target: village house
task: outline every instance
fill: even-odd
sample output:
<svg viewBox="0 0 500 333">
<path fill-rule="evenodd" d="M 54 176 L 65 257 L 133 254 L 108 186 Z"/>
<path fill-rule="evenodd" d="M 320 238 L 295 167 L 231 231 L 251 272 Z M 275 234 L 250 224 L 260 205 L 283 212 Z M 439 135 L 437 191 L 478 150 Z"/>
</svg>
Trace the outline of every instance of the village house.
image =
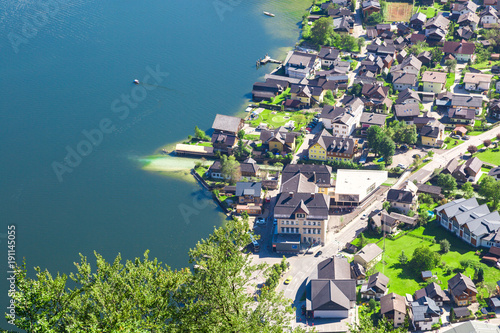
<svg viewBox="0 0 500 333">
<path fill-rule="evenodd" d="M 496 99 L 491 99 L 489 102 L 489 113 L 490 117 L 498 119 L 500 119 L 500 100 Z"/>
<path fill-rule="evenodd" d="M 352 207 L 357 206 L 363 202 L 383 184 L 387 180 L 388 174 L 386 171 L 341 169 L 337 169 L 337 175 L 334 194 L 332 198 L 332 205 L 339 207 Z"/>
<path fill-rule="evenodd" d="M 493 75 L 488 74 L 484 74 L 472 73 L 469 72 L 465 73 L 463 81 L 465 86 L 465 89 L 471 91 L 482 91 L 489 90 L 491 81 L 493 77 Z"/>
<path fill-rule="evenodd" d="M 285 81 L 269 79 L 264 82 L 258 82 L 254 83 L 252 93 L 252 101 L 259 102 L 265 100 L 269 100 L 282 93 L 285 89 L 289 87 L 289 82 Z"/>
<path fill-rule="evenodd" d="M 238 140 L 237 137 L 237 133 L 243 128 L 244 122 L 241 118 L 217 114 L 214 121 L 212 125 L 213 132 L 211 140 L 215 151 L 219 151 L 225 153 L 232 154 L 233 149 L 236 145 Z"/>
<path fill-rule="evenodd" d="M 394 72 L 393 75 L 392 80 L 393 88 L 398 91 L 402 91 L 406 89 L 416 89 L 417 87 L 417 75 L 415 74 L 410 73 L 406 72 Z M 416 58 L 414 59 L 418 61 Z"/>
<path fill-rule="evenodd" d="M 378 300 L 387 293 L 388 287 L 389 278 L 383 274 L 378 272 L 369 277 L 368 282 L 362 285 L 360 292 L 361 297 L 365 299 L 374 299 Z"/>
<path fill-rule="evenodd" d="M 488 172 L 488 176 L 494 177 L 497 181 L 500 180 L 500 167 L 496 166 L 498 167 L 493 168 Z"/>
<path fill-rule="evenodd" d="M 419 104 L 411 103 L 407 104 L 395 104 L 394 107 L 394 115 L 396 120 L 400 121 L 404 121 L 409 124 L 413 124 L 413 120 L 420 115 L 420 109 Z"/>
<path fill-rule="evenodd" d="M 318 55 L 318 59 L 319 58 L 321 63 L 321 67 L 323 67 L 328 68 L 332 66 L 337 59 L 339 59 L 340 50 L 337 49 L 333 47 L 329 47 L 323 46 L 322 47 Z"/>
<path fill-rule="evenodd" d="M 361 3 L 361 4 L 364 21 L 370 15 L 377 12 L 380 12 L 381 8 L 380 3 L 376 0 L 366 0 Z"/>
<path fill-rule="evenodd" d="M 464 40 L 468 40 L 476 37 L 476 34 L 470 26 L 466 25 L 467 26 L 461 26 L 456 30 L 456 34 L 458 38 Z M 448 57 L 451 57 L 451 55 L 448 55 Z"/>
<path fill-rule="evenodd" d="M 421 101 L 421 100 L 418 94 L 419 93 L 414 90 L 410 89 L 407 89 L 402 91 L 398 94 L 398 98 L 396 100 L 395 104 L 406 104 L 413 103 L 418 105 Z"/>
<path fill-rule="evenodd" d="M 428 92 L 439 93 L 444 90 L 445 85 L 447 76 L 446 73 L 440 72 L 427 71 L 423 73 L 421 81 L 423 82 L 423 90 L 424 92 Z"/>
<path fill-rule="evenodd" d="M 476 113 L 476 111 L 472 109 L 463 108 L 459 107 L 461 108 L 449 108 L 448 113 L 448 117 L 450 122 L 453 123 L 465 124 L 466 125 L 470 124 L 474 124 Z"/>
<path fill-rule="evenodd" d="M 498 12 L 494 7 L 490 6 L 486 6 L 486 8 L 481 11 L 479 15 L 481 18 L 481 23 L 484 27 L 485 24 L 498 24 Z"/>
<path fill-rule="evenodd" d="M 250 215 L 259 215 L 262 213 L 261 206 L 261 196 L 262 184 L 259 182 L 236 182 L 236 190 L 235 194 L 238 199 L 238 203 L 236 206 L 236 210 L 239 215 L 243 212 L 246 212 Z"/>
<path fill-rule="evenodd" d="M 446 41 L 444 43 L 443 49 L 443 53 L 452 55 L 458 61 L 466 62 L 474 60 L 475 44 L 463 41 L 460 42 Z"/>
<path fill-rule="evenodd" d="M 392 99 L 388 98 L 389 92 L 389 87 L 383 86 L 376 84 L 367 84 L 363 86 L 362 90 L 362 94 L 366 99 L 365 106 L 372 107 L 376 110 L 390 109 L 392 105 Z"/>
<path fill-rule="evenodd" d="M 427 16 L 423 13 L 415 13 L 410 19 L 409 24 L 410 22 L 410 27 L 416 30 L 422 30 L 422 29 L 425 24 L 427 20 Z"/>
<path fill-rule="evenodd" d="M 424 51 L 417 55 L 417 59 L 422 62 L 422 65 L 428 66 L 431 64 L 432 58 L 432 54 L 428 51 Z"/>
<path fill-rule="evenodd" d="M 480 96 L 464 95 L 457 95 L 453 94 L 450 103 L 451 108 L 463 108 L 474 109 L 477 115 L 479 114 L 482 108 L 483 100 L 484 99 Z"/>
<path fill-rule="evenodd" d="M 354 156 L 357 151 L 357 141 L 349 136 L 333 136 L 323 129 L 321 132 L 317 133 L 309 143 L 308 154 L 308 158 L 312 160 L 329 161 L 352 161 Z"/>
<path fill-rule="evenodd" d="M 455 233 L 459 238 L 476 247 L 483 247 L 500 246 L 500 216 L 497 211 L 491 212 L 486 205 L 479 205 L 476 198 L 475 197 L 468 199 L 457 199 L 435 209 L 438 222 L 449 231 Z"/>
<path fill-rule="evenodd" d="M 296 138 L 301 134 L 294 132 L 288 132 L 288 130 L 283 127 L 279 127 L 273 130 L 262 129 L 260 135 L 260 139 L 262 142 L 262 148 L 274 152 L 285 153 L 293 153 L 295 150 L 295 146 Z"/>
<path fill-rule="evenodd" d="M 421 141 L 422 141 L 422 145 L 440 148 L 444 145 L 445 130 L 445 126 L 437 120 L 434 121 L 430 121 L 428 124 L 424 125 L 420 131 Z"/>
<path fill-rule="evenodd" d="M 421 69 L 422 63 L 418 58 L 413 55 L 409 55 L 399 64 L 391 68 L 391 73 L 402 72 L 409 73 L 417 75 Z"/>
<path fill-rule="evenodd" d="M 325 128 L 330 129 L 334 135 L 351 135 L 360 124 L 361 115 L 364 108 L 364 103 L 360 98 L 356 98 L 351 104 L 345 107 L 338 107 L 326 105 L 323 108 L 320 118 Z"/>
<path fill-rule="evenodd" d="M 416 208 L 418 196 L 417 193 L 418 188 L 416 186 L 413 182 L 407 181 L 405 187 L 401 189 L 390 189 L 387 193 L 387 200 L 391 205 L 391 207 L 400 211 L 404 214 L 406 214 L 411 210 L 415 210 Z"/>
<path fill-rule="evenodd" d="M 445 196 L 440 193 L 442 192 L 442 188 L 438 186 L 431 185 L 418 183 L 417 185 L 418 191 L 417 189 L 417 194 L 423 193 L 429 195 L 436 201 L 442 200 Z"/>
<path fill-rule="evenodd" d="M 380 302 L 380 311 L 382 316 L 386 318 L 394 324 L 394 327 L 399 327 L 403 325 L 405 321 L 407 311 L 406 306 L 406 301 L 404 297 L 394 293 L 391 293 L 381 297 Z"/>
<path fill-rule="evenodd" d="M 437 306 L 442 306 L 446 303 L 450 302 L 449 296 L 441 288 L 437 283 L 433 282 L 429 284 L 426 287 L 416 291 L 415 294 L 415 299 L 419 299 L 423 297 L 427 297 L 433 300 Z"/>
<path fill-rule="evenodd" d="M 327 195 L 320 193 L 305 193 L 283 192 L 278 195 L 274 211 L 274 216 L 277 220 L 277 229 L 279 234 L 291 234 L 296 235 L 300 243 L 323 245 L 325 244 L 328 219 L 329 203 L 330 201 Z M 273 239 L 273 247 L 277 247 Z"/>
<path fill-rule="evenodd" d="M 313 77 L 316 71 L 320 69 L 321 63 L 318 58 L 316 54 L 312 54 L 296 51 L 290 51 L 287 56 L 284 63 L 285 70 L 285 74 L 289 76 L 289 77 L 302 79 L 305 78 Z"/>
<path fill-rule="evenodd" d="M 292 84 L 290 88 L 290 99 L 300 101 L 301 105 L 309 107 L 309 106 L 322 103 L 324 95 L 327 92 L 320 87 L 305 85 L 300 85 Z"/>
<path fill-rule="evenodd" d="M 476 13 L 472 12 L 467 12 L 467 13 L 460 15 L 457 21 L 458 24 L 463 27 L 466 26 L 470 27 L 472 31 L 476 30 L 479 24 L 480 18 Z"/>
<path fill-rule="evenodd" d="M 360 264 L 366 269 L 370 268 L 377 263 L 381 259 L 383 250 L 374 243 L 369 243 L 354 255 L 353 261 Z"/>
<path fill-rule="evenodd" d="M 359 285 L 363 283 L 365 281 L 366 277 L 366 272 L 364 268 L 361 264 L 355 262 L 351 262 L 350 264 L 351 272 L 351 277 L 356 280 L 356 284 Z"/>
<path fill-rule="evenodd" d="M 242 177 L 255 177 L 258 175 L 259 171 L 259 165 L 257 164 L 255 160 L 250 157 L 240 163 L 239 169 L 240 167 L 240 173 Z M 216 161 L 214 164 L 218 162 L 220 161 Z"/>
<path fill-rule="evenodd" d="M 411 317 L 414 329 L 420 331 L 424 331 L 431 330 L 433 325 L 439 323 L 441 312 L 441 310 L 431 298 L 424 296 L 411 303 L 411 312 L 410 319 Z"/>
<path fill-rule="evenodd" d="M 436 16 L 432 18 L 428 19 L 424 26 L 425 28 L 425 35 L 424 39 L 420 38 L 421 41 L 425 40 L 425 37 L 431 41 L 437 42 L 444 41 L 445 37 L 448 31 L 450 20 L 446 19 L 441 13 Z M 413 37 L 415 35 L 412 35 L 412 39 Z M 415 43 L 414 40 L 411 41 Z"/>
<path fill-rule="evenodd" d="M 389 214 L 386 210 L 382 210 L 381 212 L 371 217 L 374 226 L 380 226 L 381 230 L 386 233 L 394 233 L 397 231 L 397 227 L 401 224 L 405 224 L 413 226 L 417 223 L 416 217 L 411 217 L 393 212 Z"/>
<path fill-rule="evenodd" d="M 385 127 L 385 123 L 386 121 L 387 115 L 374 113 L 364 112 L 363 112 L 360 119 L 361 133 L 361 135 L 366 135 L 366 132 L 369 127 L 373 126 L 377 126 L 382 128 Z"/>
<path fill-rule="evenodd" d="M 477 10 L 479 6 L 472 1 L 468 1 L 463 3 L 457 2 L 452 4 L 451 7 L 451 13 L 456 16 L 459 16 L 468 13 L 475 13 Z"/>
<path fill-rule="evenodd" d="M 458 273 L 448 281 L 448 287 L 450 295 L 457 306 L 466 306 L 477 301 L 476 298 L 477 290 L 475 285 L 469 277 L 461 273 Z"/>
</svg>

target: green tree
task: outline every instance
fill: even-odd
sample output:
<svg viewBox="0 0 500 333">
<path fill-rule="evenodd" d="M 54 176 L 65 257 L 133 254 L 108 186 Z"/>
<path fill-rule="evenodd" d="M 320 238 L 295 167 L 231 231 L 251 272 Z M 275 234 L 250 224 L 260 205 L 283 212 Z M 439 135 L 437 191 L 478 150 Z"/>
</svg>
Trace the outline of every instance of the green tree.
<svg viewBox="0 0 500 333">
<path fill-rule="evenodd" d="M 438 186 L 440 186 L 445 192 L 449 193 L 457 188 L 457 184 L 455 178 L 450 174 L 445 174 L 441 173 L 438 177 L 437 182 Z"/>
<path fill-rule="evenodd" d="M 367 138 L 369 147 L 373 149 L 377 155 L 379 152 L 379 147 L 383 137 L 384 137 L 384 133 L 382 129 L 378 126 L 372 126 L 368 128 L 367 133 Z"/>
<path fill-rule="evenodd" d="M 383 209 L 387 211 L 388 211 L 391 205 L 390 206 L 390 202 L 386 201 L 384 201 L 383 204 Z"/>
<path fill-rule="evenodd" d="M 404 249 L 399 256 L 398 259 L 401 265 L 406 265 L 408 261 L 408 258 L 404 252 Z"/>
<path fill-rule="evenodd" d="M 383 317 L 375 324 L 371 317 L 367 316 L 360 316 L 359 322 L 353 325 L 349 324 L 349 332 L 354 333 L 368 333 L 366 332 L 375 333 L 399 333 L 408 332 L 409 322 L 406 318 L 404 325 L 398 328 L 394 328 L 394 324 L 385 317 Z"/>
<path fill-rule="evenodd" d="M 474 195 L 474 190 L 471 183 L 469 182 L 465 182 L 461 187 L 461 189 L 464 193 L 464 197 L 467 199 L 472 198 Z"/>
<path fill-rule="evenodd" d="M 379 145 L 379 151 L 382 156 L 384 159 L 385 164 L 388 165 L 392 163 L 392 156 L 394 155 L 395 151 L 395 144 L 393 140 L 387 136 L 384 136 L 380 142 Z"/>
<path fill-rule="evenodd" d="M 238 130 L 237 136 L 239 140 L 243 140 L 245 135 L 245 132 L 242 128 L 239 132 Z"/>
<path fill-rule="evenodd" d="M 362 248 L 368 243 L 366 242 L 368 242 L 365 237 L 363 233 L 360 233 L 358 237 L 359 239 L 359 246 L 357 247 Z"/>
<path fill-rule="evenodd" d="M 412 145 L 416 143 L 418 138 L 418 135 L 416 130 L 416 126 L 412 124 L 412 125 L 407 125 L 403 132 L 402 137 L 402 142 L 407 144 Z"/>
<path fill-rule="evenodd" d="M 440 261 L 440 256 L 438 253 L 434 252 L 427 246 L 421 246 L 414 250 L 412 258 L 410 262 L 412 268 L 417 272 L 429 270 L 433 269 L 437 266 Z"/>
<path fill-rule="evenodd" d="M 435 65 L 436 63 L 440 63 L 443 57 L 443 53 L 440 47 L 435 47 L 431 49 L 431 63 Z"/>
<path fill-rule="evenodd" d="M 196 138 L 203 141 L 209 141 L 210 139 L 210 138 L 205 132 L 198 128 L 198 126 L 195 126 L 195 131 L 194 129 L 195 134 L 195 138 Z"/>
<path fill-rule="evenodd" d="M 221 164 L 221 174 L 223 178 L 227 180 L 232 184 L 236 183 L 239 179 L 241 176 L 240 167 L 240 163 L 236 160 L 234 156 L 229 156 L 223 155 L 220 162 Z"/>
<path fill-rule="evenodd" d="M 383 22 L 384 20 L 383 14 L 380 12 L 375 12 L 377 13 L 373 13 L 366 18 L 366 21 L 367 25 L 376 25 Z"/>
<path fill-rule="evenodd" d="M 455 71 L 456 66 L 457 64 L 457 60 L 455 59 L 449 59 L 445 61 L 445 66 L 447 66 L 448 70 L 449 73 Z"/>
<path fill-rule="evenodd" d="M 376 308 L 377 306 L 377 301 L 376 303 L 375 299 L 372 298 L 368 303 L 370 310 L 371 311 L 373 312 Z"/>
<path fill-rule="evenodd" d="M 196 269 L 172 270 L 157 260 L 149 260 L 147 250 L 143 258 L 123 263 L 119 255 L 112 263 L 108 263 L 97 253 L 95 271 L 85 257 L 81 255 L 81 262 L 76 264 L 76 273 L 70 273 L 71 287 L 67 286 L 68 276 L 58 274 L 55 278 L 46 270 L 35 269 L 36 274 L 33 279 L 28 276 L 25 265 L 16 268 L 15 282 L 18 290 L 12 297 L 15 301 L 16 317 L 14 321 L 16 327 L 31 332 L 61 333 L 66 332 L 132 332 L 283 332 L 288 325 L 293 311 L 288 300 L 274 290 L 263 288 L 259 293 L 249 294 L 246 287 L 252 284 L 253 274 L 265 270 L 266 264 L 254 265 L 250 255 L 241 251 L 250 241 L 247 220 L 232 220 L 214 231 L 208 238 L 199 242 L 189 253 L 190 262 Z"/>
<path fill-rule="evenodd" d="M 443 254 L 448 253 L 450 249 L 450 243 L 447 239 L 442 239 L 439 243 L 440 245 L 440 249 Z"/>
<path fill-rule="evenodd" d="M 362 92 L 362 85 L 358 83 L 354 84 L 353 84 L 351 88 L 351 93 L 352 95 L 360 97 Z"/>
<path fill-rule="evenodd" d="M 316 21 L 311 29 L 311 41 L 317 45 L 329 45 L 330 40 L 334 34 L 333 25 L 333 21 L 327 17 L 323 17 Z"/>
<path fill-rule="evenodd" d="M 492 200 L 492 209 L 496 209 L 500 200 L 500 181 L 494 180 L 496 179 L 490 176 L 486 176 L 481 179 L 479 184 L 479 188 L 478 193 L 483 196 L 489 200 Z"/>
</svg>

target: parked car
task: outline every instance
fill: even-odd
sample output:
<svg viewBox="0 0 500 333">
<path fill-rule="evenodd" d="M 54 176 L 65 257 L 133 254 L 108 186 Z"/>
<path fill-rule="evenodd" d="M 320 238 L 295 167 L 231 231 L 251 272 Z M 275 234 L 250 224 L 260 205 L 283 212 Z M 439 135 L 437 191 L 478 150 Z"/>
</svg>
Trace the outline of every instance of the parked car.
<svg viewBox="0 0 500 333">
<path fill-rule="evenodd" d="M 262 225 L 266 224 L 266 222 L 264 218 L 257 218 L 255 222 L 257 224 L 262 224 Z"/>
<path fill-rule="evenodd" d="M 468 135 L 464 135 L 462 138 L 462 140 L 469 140 L 470 138 L 470 136 Z"/>
<path fill-rule="evenodd" d="M 396 166 L 402 169 L 406 169 L 406 165 L 400 163 L 401 164 L 399 164 Z"/>
<path fill-rule="evenodd" d="M 320 257 L 318 256 L 322 255 L 322 251 L 321 250 L 317 252 L 316 251 L 315 257 Z"/>
<path fill-rule="evenodd" d="M 288 285 L 289 284 L 290 284 L 292 280 L 292 276 L 288 276 L 284 282 L 284 284 Z"/>
<path fill-rule="evenodd" d="M 461 137 L 460 136 L 455 134 L 456 135 L 452 135 L 451 138 L 457 139 L 461 139 Z"/>
</svg>

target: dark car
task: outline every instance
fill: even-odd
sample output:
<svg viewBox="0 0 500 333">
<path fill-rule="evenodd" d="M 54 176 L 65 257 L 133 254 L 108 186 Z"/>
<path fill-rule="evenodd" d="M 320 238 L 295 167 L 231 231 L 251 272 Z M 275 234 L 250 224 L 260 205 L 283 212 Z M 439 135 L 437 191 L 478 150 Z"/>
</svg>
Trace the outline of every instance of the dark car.
<svg viewBox="0 0 500 333">
<path fill-rule="evenodd" d="M 318 256 L 322 255 L 322 251 L 318 251 L 315 255 L 315 257 L 320 257 Z"/>
</svg>

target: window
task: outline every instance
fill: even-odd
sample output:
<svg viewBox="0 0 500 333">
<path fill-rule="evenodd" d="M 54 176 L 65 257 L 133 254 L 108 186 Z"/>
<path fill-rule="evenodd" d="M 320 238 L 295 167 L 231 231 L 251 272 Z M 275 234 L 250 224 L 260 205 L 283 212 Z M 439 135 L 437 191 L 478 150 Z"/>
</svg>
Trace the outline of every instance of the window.
<svg viewBox="0 0 500 333">
<path fill-rule="evenodd" d="M 317 222 L 317 225 L 320 226 L 321 226 L 321 222 Z"/>
<path fill-rule="evenodd" d="M 305 221 L 304 220 L 303 225 L 307 225 L 307 221 Z"/>
<path fill-rule="evenodd" d="M 316 224 L 316 222 L 312 222 L 312 225 L 315 226 Z"/>
<path fill-rule="evenodd" d="M 281 227 L 281 232 L 284 233 L 285 233 L 285 228 L 283 227 Z"/>
<path fill-rule="evenodd" d="M 311 221 L 308 221 L 308 225 L 311 225 Z"/>
<path fill-rule="evenodd" d="M 298 214 L 300 213 L 296 214 L 296 217 L 299 218 L 304 218 L 305 216 L 305 214 Z"/>
</svg>

